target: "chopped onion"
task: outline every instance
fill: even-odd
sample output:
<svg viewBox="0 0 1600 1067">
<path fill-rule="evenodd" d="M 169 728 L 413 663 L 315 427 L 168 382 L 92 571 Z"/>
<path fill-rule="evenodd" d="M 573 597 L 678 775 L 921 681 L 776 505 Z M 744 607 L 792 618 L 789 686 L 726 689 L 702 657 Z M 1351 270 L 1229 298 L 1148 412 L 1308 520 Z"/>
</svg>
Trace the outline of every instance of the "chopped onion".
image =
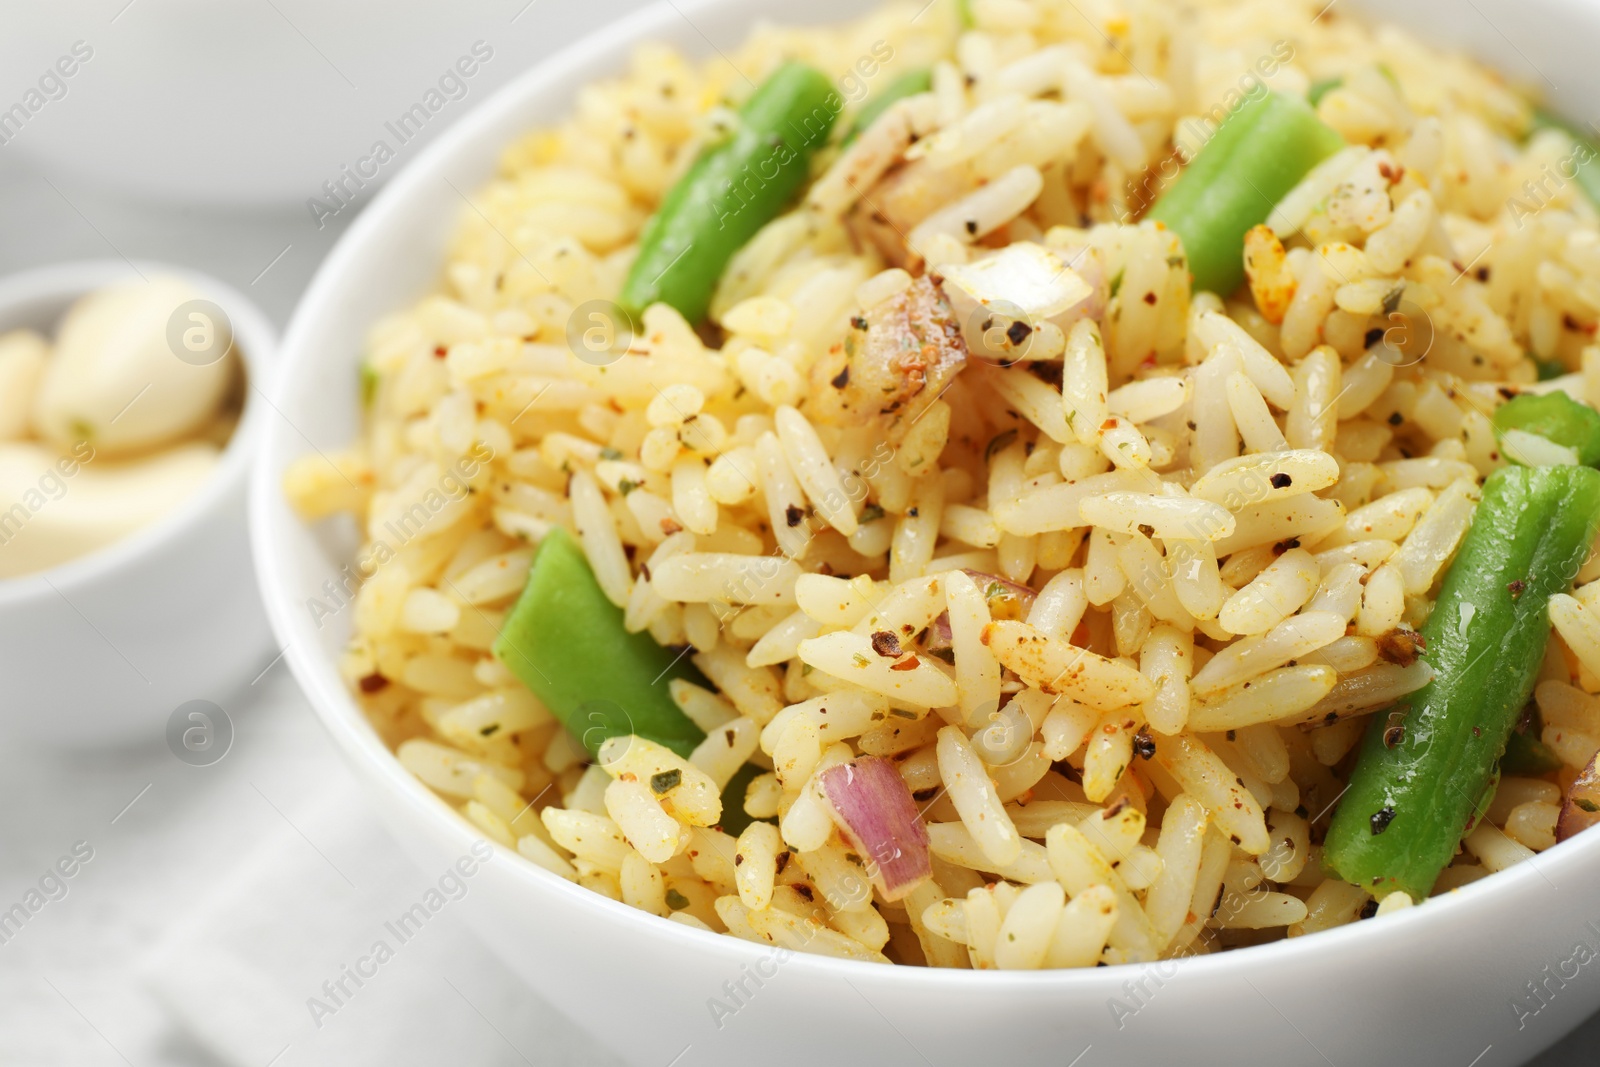
<svg viewBox="0 0 1600 1067">
<path fill-rule="evenodd" d="M 1597 768 L 1598 755 L 1593 757 L 1569 789 L 1561 810 L 1557 825 L 1556 840 L 1563 841 L 1600 822 L 1600 772 Z"/>
<path fill-rule="evenodd" d="M 1037 595 L 1033 589 L 1000 576 L 969 569 L 963 571 L 977 583 L 988 601 L 992 618 L 1010 621 L 1025 621 Z M 952 640 L 948 612 L 943 612 L 930 625 L 923 641 L 924 651 L 941 652 L 951 648 Z M 1016 602 L 1015 614 L 999 610 L 1006 598 L 1014 598 Z"/>
<path fill-rule="evenodd" d="M 1088 284 L 1091 291 L 1089 299 L 1078 308 L 1079 314 L 1066 321 L 1058 319 L 1057 324 L 1068 330 L 1079 318 L 1087 318 L 1099 322 L 1104 319 L 1110 296 L 1110 280 L 1105 253 L 1099 248 L 1087 245 L 1071 245 L 1054 249 L 1057 256 L 1068 264 L 1080 278 Z"/>
<path fill-rule="evenodd" d="M 928 834 L 912 794 L 893 764 L 882 758 L 868 755 L 829 768 L 819 775 L 819 783 L 834 819 L 852 846 L 861 853 L 874 884 L 888 902 L 900 899 L 932 875 Z"/>
<path fill-rule="evenodd" d="M 965 331 L 967 343 L 974 352 L 996 358 L 1021 358 L 1008 344 L 993 352 L 979 323 L 989 321 L 991 316 L 1022 322 L 1030 329 L 1021 332 L 1024 337 L 1048 322 L 1066 333 L 1078 320 L 1103 316 L 1105 303 L 1099 282 L 1103 265 L 1096 254 L 1074 249 L 1075 259 L 1064 258 L 1062 254 L 1032 242 L 1019 241 L 976 261 L 941 267 L 942 287 Z"/>
</svg>

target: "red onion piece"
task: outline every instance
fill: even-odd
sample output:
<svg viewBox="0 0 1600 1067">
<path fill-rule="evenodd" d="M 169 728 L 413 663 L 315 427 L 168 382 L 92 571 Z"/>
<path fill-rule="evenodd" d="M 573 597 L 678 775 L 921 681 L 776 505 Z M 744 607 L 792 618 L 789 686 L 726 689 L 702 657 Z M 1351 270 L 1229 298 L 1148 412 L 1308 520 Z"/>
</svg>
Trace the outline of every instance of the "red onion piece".
<svg viewBox="0 0 1600 1067">
<path fill-rule="evenodd" d="M 932 874 L 928 833 L 909 789 L 891 761 L 868 755 L 830 768 L 819 775 L 820 790 L 829 803 L 836 823 L 865 861 L 869 876 L 887 901 L 899 900 Z"/>
<path fill-rule="evenodd" d="M 1019 618 L 1024 618 L 1038 595 L 1032 588 L 997 575 L 967 569 L 963 571 L 976 582 L 991 602 L 996 596 L 1007 594 L 1014 596 L 1018 602 Z M 1001 587 L 998 592 L 993 589 L 994 584 Z"/>
<path fill-rule="evenodd" d="M 995 618 L 1004 618 L 1024 621 L 1037 595 L 1033 589 L 1000 576 L 965 568 L 965 573 L 975 581 L 991 602 L 991 613 L 994 614 L 994 596 L 990 594 L 992 586 L 998 584 L 1001 588 L 1000 592 L 1015 598 L 1017 602 L 1016 615 L 995 614 Z M 943 612 L 930 625 L 923 643 L 924 650 L 931 652 L 938 652 L 950 649 L 952 642 L 952 632 L 950 628 L 948 612 Z"/>
<path fill-rule="evenodd" d="M 1600 772 L 1597 768 L 1598 755 L 1593 757 L 1568 791 L 1558 820 L 1556 837 L 1558 842 L 1566 840 L 1581 831 L 1600 823 Z"/>
<path fill-rule="evenodd" d="M 924 650 L 930 652 L 942 652 L 951 648 L 953 641 L 953 633 L 950 626 L 948 612 L 942 612 L 930 625 L 923 640 Z"/>
</svg>

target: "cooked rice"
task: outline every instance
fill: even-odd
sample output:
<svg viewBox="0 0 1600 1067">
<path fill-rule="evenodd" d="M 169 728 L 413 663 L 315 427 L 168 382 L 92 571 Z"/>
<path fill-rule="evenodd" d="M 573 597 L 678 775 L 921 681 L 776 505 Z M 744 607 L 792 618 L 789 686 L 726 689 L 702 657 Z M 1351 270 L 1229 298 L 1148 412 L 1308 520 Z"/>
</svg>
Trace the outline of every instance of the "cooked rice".
<svg viewBox="0 0 1600 1067">
<path fill-rule="evenodd" d="M 1190 955 L 1346 925 L 1371 912 L 1368 893 L 1324 874 L 1318 845 L 1367 717 L 1427 682 L 1428 665 L 1379 659 L 1395 629 L 1420 626 L 1499 452 L 1487 415 L 1536 378 L 1532 356 L 1567 368 L 1550 387 L 1600 403 L 1600 220 L 1570 181 L 1530 204 L 1522 182 L 1571 149 L 1553 130 L 1522 144 L 1531 103 L 1477 64 L 1304 2 L 1206 2 L 1180 19 L 1165 0 L 1064 13 L 1043 2 L 976 3 L 972 30 L 942 0 L 924 13 L 897 3 L 846 27 L 759 28 L 741 48 L 703 63 L 645 45 L 627 75 L 583 88 L 572 120 L 517 141 L 462 218 L 436 294 L 374 326 L 365 359 L 379 380 L 364 438 L 346 454 L 303 461 L 286 483 L 307 518 L 352 509 L 367 521 L 361 587 L 341 668 L 402 764 L 485 833 L 556 876 L 695 927 L 840 958 L 952 967 L 1072 967 Z M 849 148 L 823 157 L 804 206 L 770 224 L 734 258 L 712 305 L 717 348 L 664 305 L 649 309 L 628 353 L 606 367 L 575 359 L 563 341 L 575 306 L 616 295 L 654 206 L 759 77 L 793 56 L 838 73 L 869 52 L 882 65 L 869 91 L 912 67 L 932 66 L 932 92 L 898 103 Z M 839 346 L 851 318 L 905 294 L 918 273 L 958 268 L 1018 240 L 1045 246 L 1094 285 L 1119 280 L 1095 321 L 1039 325 L 1027 352 L 971 364 L 898 438 L 819 417 L 814 368 Z M 574 531 L 606 596 L 662 645 L 681 647 L 715 688 L 664 682 L 708 739 L 686 760 L 640 739 L 610 741 L 596 764 L 488 650 L 546 531 Z M 1174 236 L 1137 216 L 1158 196 L 1170 152 L 1191 155 L 1255 77 L 1290 95 L 1338 73 L 1318 112 L 1351 143 L 1286 196 L 1251 240 L 1250 284 L 1227 300 L 1191 292 Z M 1551 845 L 1563 790 L 1600 743 L 1600 565 L 1550 608 L 1557 638 L 1537 693 L 1544 740 L 1567 765 L 1548 779 L 1506 777 L 1436 894 L 1512 865 Z M 865 752 L 893 759 L 927 819 L 935 876 L 897 904 L 885 901 L 835 826 L 818 775 Z M 925 199 L 896 264 L 856 224 L 878 210 L 884 176 Z M 874 632 L 920 633 L 948 614 L 948 666 L 925 654 L 910 669 L 873 653 Z M 747 759 L 762 768 L 743 801 L 757 821 L 735 840 L 717 829 L 717 792 Z M 1401 293 L 1425 338 L 1396 358 L 1370 343 Z M 662 770 L 681 783 L 660 797 L 640 780 Z M 1021 611 L 1001 579 L 1038 591 Z M 1396 892 L 1377 915 L 1414 905 Z"/>
</svg>

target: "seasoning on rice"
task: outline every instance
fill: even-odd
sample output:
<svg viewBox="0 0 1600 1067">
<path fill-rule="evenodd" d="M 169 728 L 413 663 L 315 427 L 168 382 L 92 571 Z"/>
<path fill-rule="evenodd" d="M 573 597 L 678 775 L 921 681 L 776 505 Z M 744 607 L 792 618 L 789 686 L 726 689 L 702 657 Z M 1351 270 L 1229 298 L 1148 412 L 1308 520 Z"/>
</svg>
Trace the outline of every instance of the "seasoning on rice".
<svg viewBox="0 0 1600 1067">
<path fill-rule="evenodd" d="M 970 26 L 943 0 L 926 9 L 895 2 L 846 26 L 758 30 L 725 60 L 694 62 L 659 44 L 640 48 L 627 75 L 583 88 L 571 119 L 513 143 L 450 243 L 438 292 L 373 325 L 362 364 L 372 387 L 365 433 L 346 453 L 297 464 L 285 485 L 307 520 L 353 508 L 367 538 L 341 671 L 404 766 L 483 832 L 554 875 L 684 925 L 849 960 L 982 969 L 1081 967 L 1202 954 L 1390 915 L 1529 857 L 1596 821 L 1600 695 L 1600 566 L 1580 504 L 1600 455 L 1600 218 L 1583 182 L 1549 183 L 1559 160 L 1592 150 L 1475 62 L 1301 2 L 1112 7 L 1119 45 L 1031 0 L 972 5 Z M 1514 704 L 1444 735 L 1498 781 L 1478 817 L 1447 825 L 1404 803 L 1363 806 L 1392 769 L 1428 766 L 1414 716 L 1436 715 L 1473 669 L 1449 657 L 1480 639 L 1455 586 L 1477 579 L 1525 629 Z M 1486 573 L 1484 509 L 1519 480 L 1573 482 L 1558 509 L 1574 576 Z M 1444 864 L 1384 867 L 1421 834 Z M 354 495 L 341 470 L 372 472 Z"/>
</svg>

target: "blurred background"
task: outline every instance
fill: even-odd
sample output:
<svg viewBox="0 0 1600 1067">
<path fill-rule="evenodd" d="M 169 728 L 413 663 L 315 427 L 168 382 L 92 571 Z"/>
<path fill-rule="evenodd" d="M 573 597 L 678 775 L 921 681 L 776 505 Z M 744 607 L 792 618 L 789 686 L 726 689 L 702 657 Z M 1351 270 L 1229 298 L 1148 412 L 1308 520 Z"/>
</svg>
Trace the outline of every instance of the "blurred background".
<svg viewBox="0 0 1600 1067">
<path fill-rule="evenodd" d="M 0 747 L 0 911 L 19 901 L 62 856 L 93 854 L 20 932 L 0 927 L 0 1063 L 24 1065 L 287 1065 L 369 1063 L 610 1064 L 614 1059 L 525 991 L 447 910 L 318 1028 L 306 1005 L 371 946 L 384 916 L 397 914 L 430 883 L 387 838 L 271 648 L 233 690 L 193 694 L 220 707 L 232 742 L 200 766 L 178 759 L 161 735 L 105 751 L 62 752 L 7 738 Z M 452 4 L 364 0 L 107 0 L 6 6 L 0 13 L 0 111 L 22 101 L 63 55 L 80 57 L 72 76 L 50 81 L 26 122 L 0 120 L 0 274 L 83 258 L 153 260 L 194 268 L 226 282 L 258 304 L 281 331 L 319 263 L 384 180 L 469 108 L 542 57 L 638 5 L 628 0 L 458 0 Z M 433 90 L 445 101 L 404 144 L 388 127 Z M 395 155 L 362 189 L 347 177 L 382 139 Z M 488 54 L 470 78 L 444 78 L 461 56 Z M 343 203 L 324 186 L 343 180 Z M 31 715 L 7 700 L 7 715 Z"/>
<path fill-rule="evenodd" d="M 193 695 L 215 704 L 226 739 L 202 759 L 184 758 L 160 736 L 112 749 L 67 752 L 9 739 L 0 741 L 0 911 L 21 900 L 64 855 L 78 857 L 77 872 L 17 931 L 0 926 L 0 1062 L 9 1064 L 272 1065 L 371 1063 L 606 1064 L 616 1061 L 525 990 L 446 910 L 372 979 L 355 983 L 345 969 L 374 942 L 381 916 L 397 914 L 429 884 L 385 836 L 277 657 L 268 649 L 232 689 Z M 0 31 L 0 275 L 73 259 L 159 260 L 212 274 L 254 300 L 282 330 L 318 264 L 388 176 L 475 104 L 547 54 L 641 5 L 637 0 L 340 0 L 61 0 L 4 6 Z M 1600 1021 L 1593 1021 L 1540 1061 L 1543 1067 L 1592 1062 Z M 395 123 L 422 101 L 431 115 L 420 129 Z M 309 997 L 332 1003 L 341 989 L 331 1016 L 308 1011 Z M 466 55 L 479 59 L 470 78 L 450 73 Z M 63 55 L 76 57 L 72 76 L 51 75 Z M 6 716 L 40 715 L 38 709 L 9 705 Z"/>
</svg>

